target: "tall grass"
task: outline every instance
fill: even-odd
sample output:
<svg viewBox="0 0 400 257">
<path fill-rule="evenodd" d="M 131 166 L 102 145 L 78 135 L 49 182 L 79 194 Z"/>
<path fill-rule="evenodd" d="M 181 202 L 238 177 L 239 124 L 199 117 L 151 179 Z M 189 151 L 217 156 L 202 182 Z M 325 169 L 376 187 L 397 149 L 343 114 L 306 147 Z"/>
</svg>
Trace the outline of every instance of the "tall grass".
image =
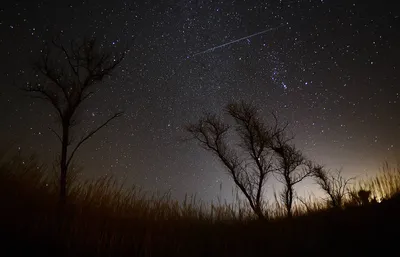
<svg viewBox="0 0 400 257">
<path fill-rule="evenodd" d="M 295 206 L 295 213 L 299 220 L 286 221 L 284 217 L 285 211 L 277 202 L 267 205 L 269 221 L 257 221 L 245 202 L 241 201 L 237 193 L 235 203 L 217 202 L 207 206 L 194 196 L 187 196 L 183 202 L 174 201 L 169 193 L 161 195 L 147 193 L 137 187 L 129 188 L 109 175 L 93 180 L 70 179 L 68 203 L 62 214 L 62 220 L 59 219 L 57 200 L 58 193 L 57 178 L 53 176 L 52 169 L 42 164 L 33 156 L 27 159 L 18 155 L 12 158 L 2 159 L 0 163 L 0 199 L 2 210 L 0 221 L 2 237 L 6 236 L 10 242 L 17 242 L 24 247 L 10 248 L 15 253 L 22 254 L 18 251 L 27 248 L 31 255 L 36 251 L 43 256 L 219 256 L 253 256 L 262 251 L 261 257 L 266 253 L 284 256 L 283 252 L 289 255 L 299 250 L 300 244 L 310 251 L 309 240 L 319 242 L 321 250 L 328 245 L 323 239 L 324 226 L 331 226 L 333 218 L 325 225 L 325 220 L 314 215 L 328 210 L 325 202 L 313 197 L 299 200 Z M 399 170 L 386 166 L 374 177 L 360 181 L 352 190 L 365 189 L 371 190 L 375 196 L 389 198 L 399 192 L 400 181 Z M 351 227 L 353 221 L 345 226 Z M 340 222 L 336 227 L 341 228 Z"/>
<path fill-rule="evenodd" d="M 391 198 L 400 192 L 400 165 L 392 165 L 388 162 L 384 162 L 381 167 L 378 173 L 372 177 L 361 179 L 353 186 L 352 191 L 366 190 L 371 192 L 371 197 L 376 198 L 380 203 L 383 199 L 387 199 Z"/>
</svg>

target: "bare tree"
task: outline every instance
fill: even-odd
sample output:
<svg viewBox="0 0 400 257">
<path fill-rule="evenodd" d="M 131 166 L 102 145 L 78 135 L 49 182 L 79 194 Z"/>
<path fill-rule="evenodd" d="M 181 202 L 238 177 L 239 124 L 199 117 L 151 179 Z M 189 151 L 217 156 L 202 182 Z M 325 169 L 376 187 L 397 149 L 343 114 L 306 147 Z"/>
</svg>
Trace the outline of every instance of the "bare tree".
<svg viewBox="0 0 400 257">
<path fill-rule="evenodd" d="M 347 178 L 347 179 L 342 176 L 342 171 L 338 170 L 335 172 L 329 172 L 325 170 L 322 166 L 318 165 L 311 167 L 313 172 L 313 176 L 316 182 L 321 188 L 328 196 L 329 198 L 328 202 L 332 207 L 336 208 L 340 208 L 343 206 L 345 198 L 348 192 L 348 187 L 353 178 Z"/>
<path fill-rule="evenodd" d="M 30 82 L 24 90 L 33 94 L 33 97 L 45 100 L 52 105 L 57 114 L 59 124 L 61 125 L 61 135 L 53 129 L 51 130 L 61 143 L 60 162 L 60 202 L 65 204 L 67 195 L 67 172 L 73 158 L 78 149 L 90 138 L 114 119 L 122 115 L 122 112 L 116 112 L 106 120 L 90 131 L 72 146 L 74 140 L 71 135 L 71 128 L 78 123 L 79 117 L 77 111 L 81 105 L 93 95 L 104 78 L 110 76 L 111 74 L 124 58 L 124 53 L 114 54 L 97 45 L 95 38 L 81 40 L 73 40 L 67 45 L 61 44 L 59 40 L 54 40 L 42 50 L 41 59 L 34 64 L 34 70 L 37 74 L 35 80 Z"/>
<path fill-rule="evenodd" d="M 236 185 L 244 195 L 255 214 L 261 219 L 265 218 L 265 212 L 264 207 L 265 201 L 263 197 L 265 183 L 270 175 L 274 170 L 274 163 L 273 154 L 270 148 L 276 133 L 281 130 L 274 126 L 268 126 L 263 123 L 258 114 L 256 108 L 244 102 L 230 104 L 226 107 L 225 112 L 234 118 L 235 124 L 234 128 L 239 138 L 240 143 L 236 145 L 229 144 L 227 136 L 231 126 L 223 122 L 218 116 L 211 114 L 207 114 L 196 123 L 188 125 L 187 129 L 200 144 L 205 149 L 212 152 L 223 164 Z"/>
<path fill-rule="evenodd" d="M 271 147 L 277 156 L 276 173 L 277 180 L 282 183 L 284 187 L 280 195 L 282 201 L 285 207 L 287 215 L 290 219 L 293 215 L 293 210 L 292 212 L 293 203 L 295 196 L 295 191 L 294 186 L 302 181 L 311 175 L 311 171 L 308 164 L 309 163 L 300 151 L 294 145 L 290 143 L 291 139 L 286 137 L 283 130 L 281 133 L 276 134 L 276 136 Z"/>
</svg>

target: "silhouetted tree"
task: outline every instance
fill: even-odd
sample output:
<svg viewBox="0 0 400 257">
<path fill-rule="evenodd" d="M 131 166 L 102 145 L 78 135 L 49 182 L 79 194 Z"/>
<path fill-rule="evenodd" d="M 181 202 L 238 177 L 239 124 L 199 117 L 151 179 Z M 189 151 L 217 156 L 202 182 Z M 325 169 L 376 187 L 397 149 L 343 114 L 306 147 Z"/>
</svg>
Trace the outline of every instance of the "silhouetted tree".
<svg viewBox="0 0 400 257">
<path fill-rule="evenodd" d="M 328 202 L 332 207 L 336 208 L 340 208 L 343 206 L 346 195 L 348 192 L 348 187 L 350 183 L 353 178 L 347 178 L 347 179 L 342 176 L 342 171 L 338 170 L 335 172 L 329 172 L 325 170 L 321 165 L 317 165 L 310 168 L 314 171 L 312 174 L 317 184 L 327 194 L 329 198 Z"/>
<path fill-rule="evenodd" d="M 122 115 L 122 112 L 117 112 L 85 135 L 72 147 L 73 139 L 71 136 L 71 128 L 76 125 L 79 118 L 77 114 L 79 107 L 95 93 L 95 89 L 98 87 L 105 77 L 110 76 L 112 72 L 124 58 L 124 53 L 114 54 L 97 45 L 95 38 L 80 40 L 73 40 L 67 45 L 61 44 L 59 40 L 54 40 L 43 49 L 41 53 L 41 59 L 33 65 L 36 73 L 36 79 L 30 82 L 24 90 L 34 94 L 34 97 L 42 99 L 50 103 L 56 112 L 61 128 L 61 134 L 57 133 L 55 129 L 51 129 L 61 143 L 60 162 L 59 194 L 61 203 L 65 203 L 67 195 L 67 172 L 73 158 L 78 149 L 90 138 L 101 129 L 114 119 Z"/>
<path fill-rule="evenodd" d="M 303 155 L 291 142 L 291 138 L 286 137 L 284 131 L 280 133 L 276 134 L 275 138 L 271 147 L 275 154 L 277 158 L 276 171 L 276 177 L 278 181 L 282 183 L 284 187 L 280 195 L 282 201 L 286 210 L 287 215 L 290 219 L 293 215 L 292 210 L 295 194 L 294 186 L 302 181 L 311 175 L 310 164 Z"/>
<path fill-rule="evenodd" d="M 264 185 L 270 175 L 275 169 L 274 164 L 273 153 L 270 146 L 271 146 L 276 135 L 283 132 L 286 127 L 271 126 L 267 126 L 260 118 L 257 112 L 256 108 L 244 102 L 229 104 L 225 109 L 225 113 L 234 118 L 235 124 L 234 128 L 241 142 L 237 145 L 229 144 L 227 136 L 231 126 L 223 122 L 221 118 L 212 114 L 205 114 L 197 123 L 188 125 L 187 129 L 200 144 L 205 149 L 212 152 L 224 165 L 236 185 L 244 195 L 255 214 L 261 219 L 265 218 L 264 201 L 263 195 L 264 191 Z"/>
</svg>

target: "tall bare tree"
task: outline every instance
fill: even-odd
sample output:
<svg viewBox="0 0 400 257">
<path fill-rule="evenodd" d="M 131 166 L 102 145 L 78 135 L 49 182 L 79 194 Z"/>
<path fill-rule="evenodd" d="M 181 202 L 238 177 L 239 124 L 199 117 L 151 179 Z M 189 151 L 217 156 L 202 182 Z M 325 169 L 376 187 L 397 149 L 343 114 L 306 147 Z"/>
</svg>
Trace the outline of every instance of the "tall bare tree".
<svg viewBox="0 0 400 257">
<path fill-rule="evenodd" d="M 348 187 L 354 178 L 346 178 L 342 176 L 342 171 L 338 170 L 334 172 L 330 172 L 326 170 L 320 165 L 315 165 L 317 166 L 312 167 L 313 172 L 313 176 L 316 182 L 320 187 L 328 196 L 328 204 L 332 207 L 336 208 L 340 208 L 343 206 L 345 198 L 348 192 Z"/>
<path fill-rule="evenodd" d="M 295 145 L 291 144 L 291 138 L 286 137 L 284 132 L 276 134 L 274 142 L 271 147 L 276 155 L 277 159 L 276 168 L 276 177 L 278 181 L 282 183 L 284 187 L 281 193 L 280 192 L 280 197 L 285 207 L 287 215 L 290 219 L 293 215 L 293 204 L 295 197 L 295 185 L 299 183 L 311 175 L 312 171 L 309 169 L 310 163 L 296 147 Z"/>
<path fill-rule="evenodd" d="M 54 40 L 42 50 L 41 58 L 34 65 L 34 70 L 36 73 L 36 79 L 30 82 L 24 90 L 33 94 L 33 97 L 42 99 L 50 103 L 53 108 L 57 113 L 58 121 L 61 126 L 61 134 L 55 130 L 51 129 L 61 143 L 60 162 L 60 179 L 59 183 L 60 189 L 60 202 L 65 204 L 67 196 L 67 172 L 73 158 L 78 149 L 90 138 L 114 119 L 122 115 L 122 112 L 116 112 L 106 120 L 75 142 L 71 135 L 71 130 L 78 122 L 80 118 L 77 112 L 82 103 L 87 101 L 95 92 L 104 78 L 109 77 L 124 58 L 124 52 L 116 54 L 106 50 L 97 44 L 95 38 L 85 39 L 81 40 L 71 40 L 67 45 L 60 43 L 60 40 Z"/>
<path fill-rule="evenodd" d="M 244 195 L 255 214 L 261 219 L 265 218 L 265 201 L 263 197 L 264 191 L 264 186 L 269 176 L 274 170 L 274 163 L 273 154 L 270 148 L 276 134 L 281 132 L 281 129 L 276 126 L 268 126 L 262 121 L 257 112 L 256 108 L 244 102 L 229 104 L 225 109 L 225 113 L 234 118 L 235 123 L 234 130 L 239 138 L 240 143 L 236 145 L 229 143 L 228 136 L 231 126 L 223 122 L 221 118 L 212 114 L 207 114 L 196 123 L 188 125 L 187 129 L 203 148 L 213 153 L 223 164 L 236 185 Z"/>
</svg>

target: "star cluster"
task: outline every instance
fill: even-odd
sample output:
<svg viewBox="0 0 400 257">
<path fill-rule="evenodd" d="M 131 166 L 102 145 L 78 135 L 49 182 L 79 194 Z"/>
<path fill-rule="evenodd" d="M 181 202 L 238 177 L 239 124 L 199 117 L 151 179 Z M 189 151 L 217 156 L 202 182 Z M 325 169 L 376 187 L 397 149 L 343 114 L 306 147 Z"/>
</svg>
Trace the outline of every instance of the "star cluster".
<svg viewBox="0 0 400 257">
<path fill-rule="evenodd" d="M 134 183 L 153 191 L 172 190 L 174 196 L 181 199 L 185 193 L 195 193 L 205 200 L 213 199 L 220 194 L 225 198 L 229 198 L 232 183 L 224 173 L 221 165 L 193 142 L 186 142 L 185 124 L 195 121 L 205 111 L 219 112 L 228 101 L 243 99 L 257 104 L 265 114 L 272 110 L 276 110 L 281 118 L 290 122 L 290 128 L 296 136 L 295 143 L 310 157 L 333 169 L 343 167 L 345 174 L 357 175 L 376 171 L 381 161 L 397 157 L 400 143 L 400 89 L 398 76 L 400 49 L 399 16 L 395 4 L 360 1 L 299 0 L 295 1 L 206 1 L 199 0 L 169 1 L 24 1 L 10 2 L 0 7 L 0 50 L 2 54 L 0 106 L 2 121 L 0 125 L 1 140 L 10 142 L 23 151 L 34 152 L 47 160 L 53 160 L 58 152 L 57 141 L 48 128 L 55 126 L 54 115 L 49 106 L 37 100 L 26 97 L 17 89 L 32 75 L 30 63 L 38 57 L 43 43 L 61 33 L 66 39 L 95 35 L 103 46 L 119 51 L 129 49 L 126 58 L 112 78 L 106 81 L 97 94 L 81 108 L 83 121 L 75 132 L 86 131 L 105 119 L 115 110 L 124 109 L 125 115 L 99 133 L 82 148 L 77 157 L 78 164 L 83 165 L 87 176 L 98 176 L 106 173 L 127 178 L 127 183 Z"/>
</svg>

